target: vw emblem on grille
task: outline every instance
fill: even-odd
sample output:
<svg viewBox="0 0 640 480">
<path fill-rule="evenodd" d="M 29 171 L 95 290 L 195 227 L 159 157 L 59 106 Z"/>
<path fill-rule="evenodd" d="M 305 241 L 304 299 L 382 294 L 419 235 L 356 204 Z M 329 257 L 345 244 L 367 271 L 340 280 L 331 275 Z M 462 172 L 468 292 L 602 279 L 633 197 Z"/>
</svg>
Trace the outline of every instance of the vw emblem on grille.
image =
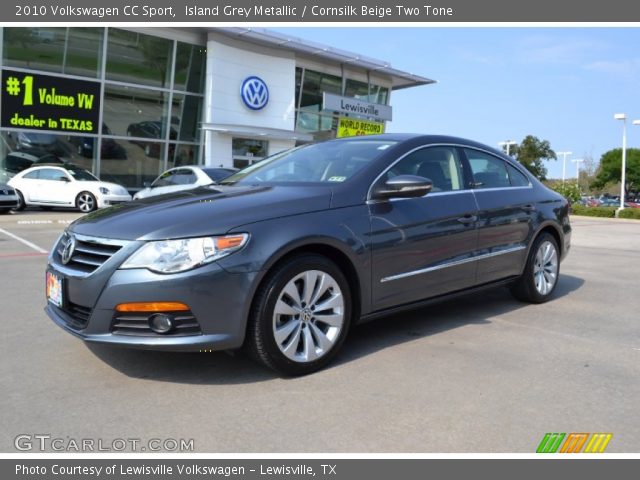
<svg viewBox="0 0 640 480">
<path fill-rule="evenodd" d="M 62 252 L 61 256 L 61 260 L 64 265 L 68 264 L 71 259 L 75 249 L 76 245 L 76 240 L 74 236 L 69 236 L 69 240 Z"/>
<path fill-rule="evenodd" d="M 269 92 L 266 83 L 260 78 L 256 76 L 250 76 L 243 81 L 241 89 L 241 97 L 244 103 L 249 109 L 256 110 L 260 110 L 267 105 L 269 98 Z"/>
</svg>

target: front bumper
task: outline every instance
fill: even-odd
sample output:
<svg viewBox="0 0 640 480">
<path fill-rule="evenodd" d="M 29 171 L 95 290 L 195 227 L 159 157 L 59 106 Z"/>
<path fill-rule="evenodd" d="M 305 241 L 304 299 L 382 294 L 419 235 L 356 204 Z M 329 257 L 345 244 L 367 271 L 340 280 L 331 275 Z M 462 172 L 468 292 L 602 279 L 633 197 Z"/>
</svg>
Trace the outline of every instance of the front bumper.
<svg viewBox="0 0 640 480">
<path fill-rule="evenodd" d="M 238 348 L 243 345 L 250 301 L 257 273 L 231 274 L 214 263 L 188 272 L 168 275 L 156 274 L 144 269 L 114 270 L 96 297 L 95 290 L 95 277 L 100 277 L 100 269 L 87 277 L 81 278 L 66 275 L 50 264 L 48 269 L 63 278 L 65 305 L 72 305 L 83 312 L 83 321 L 79 322 L 67 307 L 60 308 L 48 302 L 44 312 L 62 329 L 87 342 L 144 349 L 177 351 L 222 350 Z M 117 314 L 115 307 L 122 303 L 145 302 L 164 302 L 185 302 L 199 324 L 200 333 L 186 335 L 156 334 L 148 331 L 140 335 L 114 333 Z"/>
<path fill-rule="evenodd" d="M 105 208 L 111 206 L 128 202 L 132 200 L 132 197 L 129 195 L 116 195 L 111 194 L 107 195 L 102 195 L 97 199 L 98 203 L 98 208 Z"/>
<path fill-rule="evenodd" d="M 77 330 L 71 327 L 71 321 L 66 313 L 53 305 L 49 304 L 45 307 L 45 312 L 56 324 L 69 333 L 83 340 L 88 343 L 119 346 L 140 349 L 155 350 L 178 351 L 221 350 L 234 349 L 242 346 L 242 341 L 234 334 L 219 334 L 197 335 L 185 337 L 141 337 L 117 335 L 110 333 L 88 333 L 84 330 Z"/>
<path fill-rule="evenodd" d="M 0 195 L 0 209 L 10 209 L 17 208 L 19 203 L 18 201 L 18 197 L 15 195 Z"/>
</svg>

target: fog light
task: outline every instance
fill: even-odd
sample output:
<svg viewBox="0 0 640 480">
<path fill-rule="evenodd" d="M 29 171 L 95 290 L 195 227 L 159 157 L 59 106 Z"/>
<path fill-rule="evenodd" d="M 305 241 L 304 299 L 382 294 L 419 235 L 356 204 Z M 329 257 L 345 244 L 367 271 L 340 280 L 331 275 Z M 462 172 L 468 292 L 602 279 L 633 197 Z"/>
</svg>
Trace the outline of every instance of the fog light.
<svg viewBox="0 0 640 480">
<path fill-rule="evenodd" d="M 164 334 L 170 331 L 173 327 L 173 318 L 168 315 L 164 314 L 156 314 L 149 317 L 149 321 L 150 327 L 154 332 L 160 334 Z"/>
</svg>

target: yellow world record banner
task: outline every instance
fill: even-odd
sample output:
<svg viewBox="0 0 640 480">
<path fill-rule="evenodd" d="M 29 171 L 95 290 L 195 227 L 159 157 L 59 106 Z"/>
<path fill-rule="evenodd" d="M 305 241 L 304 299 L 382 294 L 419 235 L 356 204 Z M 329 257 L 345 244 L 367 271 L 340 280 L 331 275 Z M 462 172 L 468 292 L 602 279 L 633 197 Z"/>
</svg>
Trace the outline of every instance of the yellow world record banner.
<svg viewBox="0 0 640 480">
<path fill-rule="evenodd" d="M 339 118 L 339 122 L 337 134 L 337 138 L 379 134 L 384 133 L 384 123 L 383 123 L 343 117 Z"/>
</svg>

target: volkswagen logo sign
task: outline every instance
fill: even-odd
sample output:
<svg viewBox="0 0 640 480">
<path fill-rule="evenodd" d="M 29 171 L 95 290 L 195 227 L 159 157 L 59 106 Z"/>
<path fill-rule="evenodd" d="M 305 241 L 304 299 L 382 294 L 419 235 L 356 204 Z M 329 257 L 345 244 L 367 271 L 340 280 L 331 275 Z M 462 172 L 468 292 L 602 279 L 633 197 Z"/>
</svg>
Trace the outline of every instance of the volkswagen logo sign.
<svg viewBox="0 0 640 480">
<path fill-rule="evenodd" d="M 243 82 L 241 88 L 241 97 L 245 105 L 252 110 L 261 110 L 267 105 L 269 98 L 269 92 L 266 83 L 260 78 L 256 76 L 249 76 Z"/>
<path fill-rule="evenodd" d="M 70 235 L 68 242 L 65 246 L 62 252 L 61 256 L 61 260 L 64 265 L 68 264 L 71 259 L 75 249 L 76 245 L 76 240 L 74 236 Z"/>
</svg>

